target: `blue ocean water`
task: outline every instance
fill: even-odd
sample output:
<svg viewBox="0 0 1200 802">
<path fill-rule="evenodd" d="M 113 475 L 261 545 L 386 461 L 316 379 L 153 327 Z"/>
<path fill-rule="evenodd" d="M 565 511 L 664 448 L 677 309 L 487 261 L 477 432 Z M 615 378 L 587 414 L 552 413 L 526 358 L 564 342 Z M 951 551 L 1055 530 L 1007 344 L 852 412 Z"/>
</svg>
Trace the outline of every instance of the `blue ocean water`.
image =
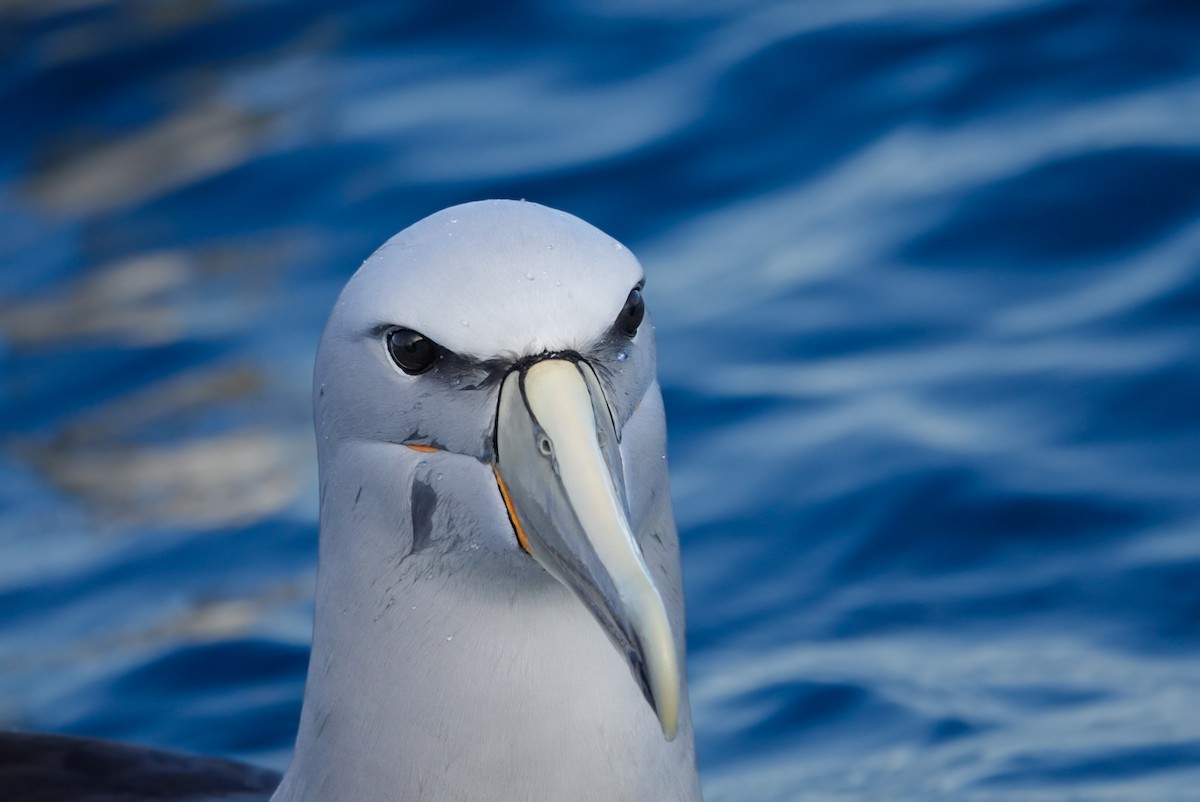
<svg viewBox="0 0 1200 802">
<path fill-rule="evenodd" d="M 626 242 L 645 263 L 658 336 L 689 604 L 689 678 L 708 800 L 1200 800 L 1200 7 L 1181 0 L 869 0 L 776 2 L 581 0 L 508 3 L 279 0 L 24 0 L 0 11 L 0 726 L 88 734 L 286 765 L 302 698 L 316 553 L 315 469 L 308 398 L 311 361 L 324 317 L 344 279 L 387 236 L 441 206 L 482 197 L 527 198 L 576 213 Z"/>
</svg>

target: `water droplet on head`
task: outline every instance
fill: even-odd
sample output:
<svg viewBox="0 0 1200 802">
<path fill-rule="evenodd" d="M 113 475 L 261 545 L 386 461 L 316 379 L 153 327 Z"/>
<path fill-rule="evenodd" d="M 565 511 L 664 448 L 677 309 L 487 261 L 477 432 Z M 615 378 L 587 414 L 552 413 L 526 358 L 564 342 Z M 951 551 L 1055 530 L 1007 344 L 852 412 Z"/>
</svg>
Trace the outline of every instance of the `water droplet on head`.
<svg viewBox="0 0 1200 802">
<path fill-rule="evenodd" d="M 448 642 L 453 640 L 453 635 L 449 635 L 451 636 L 447 636 L 446 639 Z"/>
<path fill-rule="evenodd" d="M 449 221 L 452 223 L 457 223 L 458 221 L 458 219 L 457 218 L 453 218 Z"/>
<path fill-rule="evenodd" d="M 461 325 L 464 327 L 469 327 L 470 325 L 469 321 L 465 320 L 461 320 Z"/>
<path fill-rule="evenodd" d="M 548 250 L 554 250 L 554 248 L 553 244 L 549 244 L 548 246 Z"/>
<path fill-rule="evenodd" d="M 525 275 L 527 280 L 532 281 L 536 280 L 535 279 L 535 275 L 531 272 L 527 272 Z"/>
<path fill-rule="evenodd" d="M 462 378 L 457 376 L 452 379 L 451 384 L 452 386 L 456 387 L 460 385 L 462 381 Z"/>
<path fill-rule="evenodd" d="M 619 351 L 616 356 L 617 361 L 622 362 L 626 361 L 628 357 L 627 351 Z"/>
<path fill-rule="evenodd" d="M 560 287 L 562 286 L 562 284 L 561 280 L 556 280 L 555 282 L 555 286 Z"/>
<path fill-rule="evenodd" d="M 617 250 L 622 250 L 623 248 L 622 244 L 618 242 L 614 242 L 614 249 Z"/>
<path fill-rule="evenodd" d="M 443 474 L 441 473 L 437 473 L 435 477 L 435 479 L 439 481 L 443 479 Z"/>
</svg>

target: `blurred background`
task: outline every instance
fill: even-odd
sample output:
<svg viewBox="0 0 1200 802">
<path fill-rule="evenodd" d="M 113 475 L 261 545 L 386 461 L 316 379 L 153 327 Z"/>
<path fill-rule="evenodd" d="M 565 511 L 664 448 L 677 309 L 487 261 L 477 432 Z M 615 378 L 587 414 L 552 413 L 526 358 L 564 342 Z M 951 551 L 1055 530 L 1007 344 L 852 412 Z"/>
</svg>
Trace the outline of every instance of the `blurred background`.
<svg viewBox="0 0 1200 802">
<path fill-rule="evenodd" d="M 528 198 L 578 214 L 626 243 L 643 259 L 656 322 L 689 600 L 690 672 L 701 765 L 708 800 L 1200 800 L 1200 9 L 1195 2 L 1078 0 L 579 0 L 506 3 L 282 0 L 0 0 L 0 726 L 86 734 L 286 765 L 302 699 L 316 554 L 316 496 L 309 393 L 311 363 L 325 316 L 344 280 L 389 235 L 447 204 L 488 197 Z"/>
</svg>

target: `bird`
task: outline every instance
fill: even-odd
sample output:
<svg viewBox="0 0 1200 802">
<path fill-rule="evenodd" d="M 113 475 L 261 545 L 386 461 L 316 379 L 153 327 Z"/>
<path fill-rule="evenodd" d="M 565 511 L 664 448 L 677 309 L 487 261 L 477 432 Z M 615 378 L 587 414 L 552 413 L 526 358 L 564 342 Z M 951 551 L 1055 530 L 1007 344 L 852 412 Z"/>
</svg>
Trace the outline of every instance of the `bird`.
<svg viewBox="0 0 1200 802">
<path fill-rule="evenodd" d="M 576 216 L 525 200 L 484 200 L 443 208 L 385 241 L 349 279 L 333 307 L 318 348 L 312 385 L 320 492 L 320 533 L 312 650 L 295 750 L 283 779 L 231 762 L 61 736 L 0 734 L 0 792 L 26 769 L 23 799 L 62 802 L 223 799 L 287 802 L 368 802 L 463 799 L 691 802 L 702 799 L 686 678 L 684 601 L 679 542 L 670 499 L 664 405 L 656 374 L 656 350 L 642 264 L 624 245 Z M 88 786 L 88 772 L 129 785 L 124 794 Z M 43 792 L 67 774 L 63 793 Z"/>
</svg>

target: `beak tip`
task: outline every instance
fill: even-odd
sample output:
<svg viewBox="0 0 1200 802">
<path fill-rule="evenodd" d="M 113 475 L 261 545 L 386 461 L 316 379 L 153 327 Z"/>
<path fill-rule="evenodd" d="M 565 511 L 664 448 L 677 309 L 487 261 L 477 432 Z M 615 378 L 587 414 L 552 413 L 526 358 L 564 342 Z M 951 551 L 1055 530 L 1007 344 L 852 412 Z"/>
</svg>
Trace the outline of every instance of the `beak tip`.
<svg viewBox="0 0 1200 802">
<path fill-rule="evenodd" d="M 669 742 L 676 738 L 678 731 L 680 703 L 677 684 L 673 687 L 660 684 L 648 696 L 653 710 L 659 721 L 664 738 Z"/>
</svg>

